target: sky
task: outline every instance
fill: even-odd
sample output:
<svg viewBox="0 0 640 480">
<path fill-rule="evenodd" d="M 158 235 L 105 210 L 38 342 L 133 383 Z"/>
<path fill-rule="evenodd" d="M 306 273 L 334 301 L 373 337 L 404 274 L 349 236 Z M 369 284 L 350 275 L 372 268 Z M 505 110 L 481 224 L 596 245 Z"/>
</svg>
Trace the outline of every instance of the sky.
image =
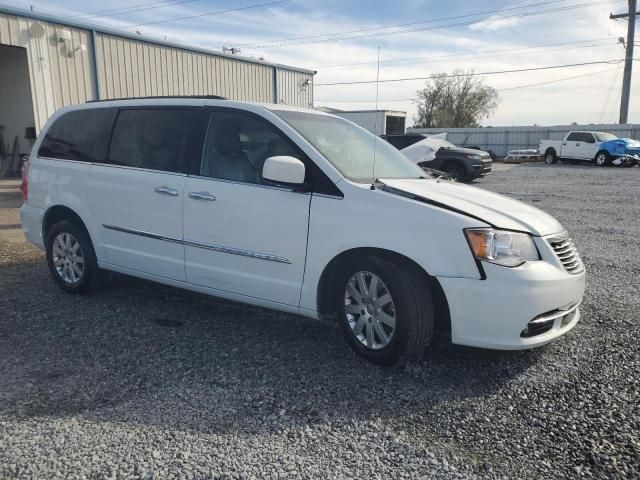
<svg viewBox="0 0 640 480">
<path fill-rule="evenodd" d="M 428 76 L 434 73 L 450 73 L 458 69 L 482 73 L 597 62 L 590 65 L 484 75 L 483 81 L 499 91 L 500 103 L 495 112 L 481 122 L 484 126 L 617 123 L 619 108 L 625 50 L 618 37 L 626 38 L 627 20 L 609 20 L 609 13 L 626 12 L 627 0 L 486 0 L 481 2 L 458 0 L 281 0 L 277 3 L 267 0 L 112 0 L 108 2 L 93 0 L 24 1 L 14 0 L 12 6 L 58 15 L 81 22 L 92 23 L 146 36 L 218 50 L 224 46 L 240 48 L 240 55 L 316 70 L 314 93 L 315 105 L 350 110 L 372 109 L 377 108 L 405 111 L 410 125 L 416 112 L 416 91 L 424 87 L 426 80 L 384 81 Z M 640 124 L 640 62 L 635 61 L 628 122 Z M 373 83 L 345 85 L 322 85 L 366 80 Z M 640 58 L 639 34 L 636 38 L 636 58 Z M 376 84 L 379 51 L 379 80 Z"/>
</svg>

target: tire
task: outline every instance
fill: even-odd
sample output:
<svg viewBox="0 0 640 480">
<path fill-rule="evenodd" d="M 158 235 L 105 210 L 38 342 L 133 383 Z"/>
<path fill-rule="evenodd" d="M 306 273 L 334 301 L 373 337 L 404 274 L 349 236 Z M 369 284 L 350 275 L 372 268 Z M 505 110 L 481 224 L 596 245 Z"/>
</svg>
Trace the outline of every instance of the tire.
<svg viewBox="0 0 640 480">
<path fill-rule="evenodd" d="M 598 152 L 594 158 L 594 162 L 596 166 L 602 167 L 607 166 L 611 164 L 611 159 L 608 153 L 609 152 L 603 151 Z"/>
<path fill-rule="evenodd" d="M 464 166 L 459 163 L 455 162 L 450 162 L 445 164 L 442 170 L 451 176 L 453 180 L 458 181 L 464 181 L 466 177 L 466 172 Z"/>
<path fill-rule="evenodd" d="M 385 259 L 371 256 L 350 261 L 340 269 L 336 277 L 335 305 L 341 328 L 349 345 L 357 354 L 378 365 L 387 366 L 412 360 L 420 355 L 430 343 L 434 329 L 434 315 L 433 304 L 428 285 L 422 275 L 409 265 L 400 265 Z M 374 275 L 376 279 L 376 292 L 365 298 L 366 292 L 374 283 Z M 362 296 L 361 280 L 366 287 Z"/>
<path fill-rule="evenodd" d="M 47 262 L 50 273 L 58 286 L 66 292 L 76 294 L 84 294 L 92 292 L 101 286 L 106 278 L 107 272 L 99 268 L 91 241 L 86 232 L 75 224 L 67 220 L 62 220 L 51 227 L 47 233 L 45 242 Z"/>
<path fill-rule="evenodd" d="M 553 164 L 557 163 L 558 159 L 555 150 L 551 149 L 548 149 L 545 153 L 544 160 L 546 164 Z"/>
</svg>

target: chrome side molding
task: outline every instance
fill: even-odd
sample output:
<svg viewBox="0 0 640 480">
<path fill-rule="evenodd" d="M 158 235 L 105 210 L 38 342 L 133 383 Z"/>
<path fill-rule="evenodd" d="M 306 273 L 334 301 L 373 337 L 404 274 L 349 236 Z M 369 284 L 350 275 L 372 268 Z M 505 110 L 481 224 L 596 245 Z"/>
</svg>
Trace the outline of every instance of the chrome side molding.
<svg viewBox="0 0 640 480">
<path fill-rule="evenodd" d="M 144 231 L 131 229 L 123 227 L 108 225 L 103 224 L 102 226 L 106 229 L 140 236 L 160 240 L 167 241 L 173 243 L 183 243 L 182 239 L 178 238 L 165 236 Z"/>
<path fill-rule="evenodd" d="M 184 245 L 226 253 L 271 261 L 280 263 L 291 264 L 291 261 L 285 258 L 271 254 L 252 251 L 216 244 L 193 241 L 184 239 L 183 241 Z"/>
<path fill-rule="evenodd" d="M 280 263 L 291 264 L 289 259 L 272 254 L 252 251 L 218 244 L 201 242 L 160 235 L 149 232 L 110 225 L 103 224 L 102 227 L 106 229 L 134 235 L 185 245 L 214 251 L 264 260 Z"/>
</svg>

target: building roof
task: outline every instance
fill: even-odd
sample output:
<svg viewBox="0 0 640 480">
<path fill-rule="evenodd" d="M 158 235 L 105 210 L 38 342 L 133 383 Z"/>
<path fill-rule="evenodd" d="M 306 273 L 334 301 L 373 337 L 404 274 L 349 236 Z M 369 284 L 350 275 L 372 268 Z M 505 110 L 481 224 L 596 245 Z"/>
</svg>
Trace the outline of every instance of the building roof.
<svg viewBox="0 0 640 480">
<path fill-rule="evenodd" d="M 239 61 L 264 65 L 297 72 L 307 73 L 313 75 L 318 72 L 313 70 L 275 63 L 248 57 L 233 55 L 211 49 L 203 48 L 181 43 L 171 42 L 143 35 L 132 34 L 111 28 L 94 24 L 67 20 L 61 17 L 18 8 L 0 5 L 0 13 L 42 21 L 70 27 L 93 31 L 113 36 L 132 39 L 152 44 L 223 57 Z"/>
</svg>

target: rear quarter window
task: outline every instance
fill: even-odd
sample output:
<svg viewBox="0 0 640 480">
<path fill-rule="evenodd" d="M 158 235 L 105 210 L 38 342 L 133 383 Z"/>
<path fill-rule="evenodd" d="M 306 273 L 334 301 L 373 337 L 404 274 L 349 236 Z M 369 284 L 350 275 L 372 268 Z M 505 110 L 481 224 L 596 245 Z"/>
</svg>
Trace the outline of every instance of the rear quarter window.
<svg viewBox="0 0 640 480">
<path fill-rule="evenodd" d="M 87 109 L 71 111 L 60 116 L 47 131 L 38 151 L 38 156 L 43 157 L 92 162 L 105 160 L 106 156 L 110 134 L 117 110 L 112 108 L 103 108 L 99 109 Z"/>
</svg>

